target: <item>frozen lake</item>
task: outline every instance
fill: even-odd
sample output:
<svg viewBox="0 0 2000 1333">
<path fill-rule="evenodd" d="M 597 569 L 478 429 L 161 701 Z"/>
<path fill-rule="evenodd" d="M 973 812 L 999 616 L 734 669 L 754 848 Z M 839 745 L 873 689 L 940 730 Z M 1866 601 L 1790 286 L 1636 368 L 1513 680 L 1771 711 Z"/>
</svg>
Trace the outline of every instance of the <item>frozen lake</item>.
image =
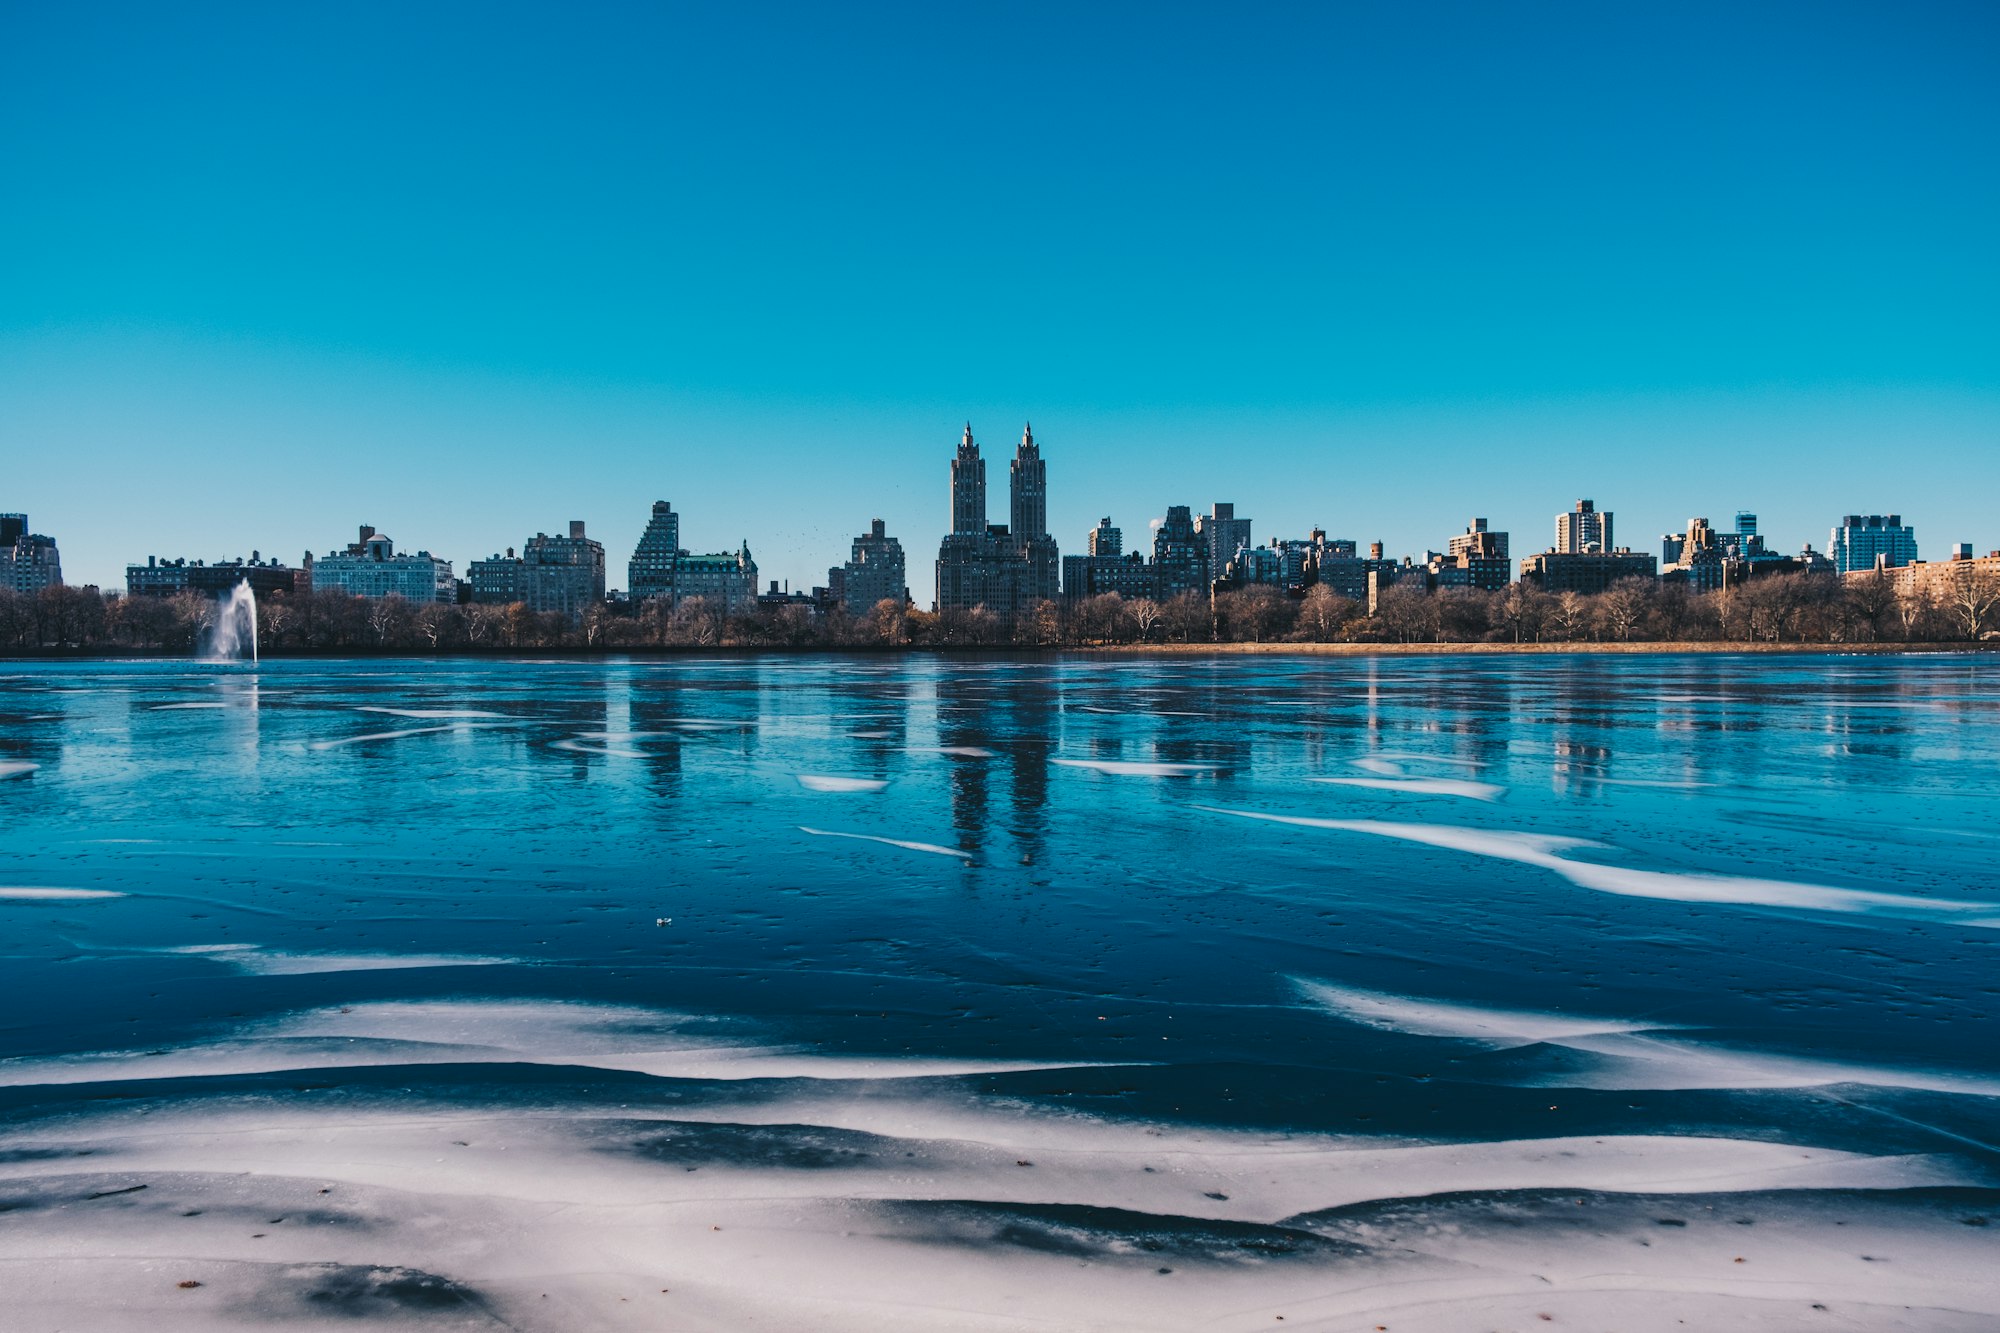
<svg viewBox="0 0 2000 1333">
<path fill-rule="evenodd" d="M 2000 1311 L 2000 657 L 1634 657 L 1407 658 L 733 659 L 614 662 L 276 662 L 256 671 L 182 664 L 0 664 L 0 1279 L 11 1327 L 178 1330 L 332 1321 L 349 1328 L 1271 1329 L 1993 1329 Z"/>
</svg>

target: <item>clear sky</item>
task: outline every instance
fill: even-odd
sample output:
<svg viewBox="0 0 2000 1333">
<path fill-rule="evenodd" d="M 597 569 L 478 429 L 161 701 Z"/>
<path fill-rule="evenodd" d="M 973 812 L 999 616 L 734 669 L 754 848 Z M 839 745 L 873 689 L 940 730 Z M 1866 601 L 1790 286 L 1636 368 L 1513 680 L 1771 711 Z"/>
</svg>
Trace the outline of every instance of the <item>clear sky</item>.
<svg viewBox="0 0 2000 1333">
<path fill-rule="evenodd" d="M 1775 543 L 1792 550 L 1850 510 L 1902 512 L 1930 556 L 1959 539 L 2000 548 L 2000 13 L 1992 3 L 1071 5 L 47 4 L 0 0 L 0 505 L 59 538 L 69 579 L 119 585 L 128 560 L 330 550 L 363 522 L 463 563 L 581 517 L 608 546 L 615 587 L 654 498 L 671 499 L 694 550 L 751 545 L 767 576 L 815 583 L 875 515 L 906 542 L 914 592 L 927 605 L 953 447 L 967 417 L 990 448 L 994 518 L 1005 521 L 1004 461 L 1029 417 L 1049 459 L 1051 525 L 1066 552 L 1106 513 L 1135 537 L 1170 504 L 1233 500 L 1262 540 L 1310 527 L 1419 554 L 1482 514 L 1532 552 L 1577 496 L 1615 511 L 1620 543 L 1653 550 L 1661 530 L 1755 508 Z"/>
</svg>

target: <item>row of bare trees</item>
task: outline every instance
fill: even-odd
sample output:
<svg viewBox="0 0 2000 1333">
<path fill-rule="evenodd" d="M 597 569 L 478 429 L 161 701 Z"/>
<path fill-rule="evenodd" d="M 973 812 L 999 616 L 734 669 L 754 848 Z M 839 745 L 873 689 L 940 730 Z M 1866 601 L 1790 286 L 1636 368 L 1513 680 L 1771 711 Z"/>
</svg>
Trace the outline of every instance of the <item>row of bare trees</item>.
<svg viewBox="0 0 2000 1333">
<path fill-rule="evenodd" d="M 1322 584 L 1296 598 L 1271 587 L 1250 587 L 1208 598 L 1191 594 L 1160 600 L 1106 594 L 1071 603 L 1043 601 L 1010 619 L 981 608 L 932 614 L 886 600 L 861 616 L 791 604 L 730 614 L 705 599 L 590 608 L 580 619 L 513 606 L 418 604 L 397 597 L 361 598 L 334 591 L 268 596 L 258 603 L 259 643 L 266 654 L 496 652 L 551 649 L 597 651 L 730 647 L 785 649 L 1047 647 L 1209 642 L 1676 642 L 1841 643 L 1974 641 L 2000 637 L 2000 575 L 1968 566 L 1961 577 L 1936 580 L 1928 592 L 1899 592 L 1893 577 L 1777 576 L 1708 594 L 1648 579 L 1626 580 L 1595 596 L 1547 593 L 1525 582 L 1494 593 L 1457 588 L 1431 592 L 1400 584 L 1382 594 L 1374 614 Z M 185 592 L 171 598 L 105 597 L 88 588 L 56 587 L 25 595 L 0 588 L 0 651 L 193 654 L 215 622 L 219 603 L 209 596 Z"/>
</svg>

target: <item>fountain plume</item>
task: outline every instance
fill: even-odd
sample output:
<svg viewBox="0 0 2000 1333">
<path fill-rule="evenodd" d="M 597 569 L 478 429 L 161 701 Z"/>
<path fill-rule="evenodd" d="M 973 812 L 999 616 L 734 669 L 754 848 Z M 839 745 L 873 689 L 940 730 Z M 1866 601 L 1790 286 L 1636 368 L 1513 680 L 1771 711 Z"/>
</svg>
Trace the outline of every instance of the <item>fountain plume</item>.
<svg viewBox="0 0 2000 1333">
<path fill-rule="evenodd" d="M 244 579 L 219 600 L 216 622 L 205 636 L 202 659 L 212 661 L 235 661 L 247 656 L 255 664 L 258 659 L 256 599 L 248 580 Z"/>
</svg>

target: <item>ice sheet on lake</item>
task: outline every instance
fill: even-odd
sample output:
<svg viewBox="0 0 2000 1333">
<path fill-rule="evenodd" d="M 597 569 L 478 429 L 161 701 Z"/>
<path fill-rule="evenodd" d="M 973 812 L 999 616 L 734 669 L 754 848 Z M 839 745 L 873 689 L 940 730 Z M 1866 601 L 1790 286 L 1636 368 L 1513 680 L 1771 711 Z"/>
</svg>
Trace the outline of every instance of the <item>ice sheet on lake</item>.
<svg viewBox="0 0 2000 1333">
<path fill-rule="evenodd" d="M 0 761 L 0 780 L 24 776 L 37 770 L 41 766 L 35 762 L 25 761 Z"/>
<path fill-rule="evenodd" d="M 812 791 L 826 793 L 869 793 L 883 791 L 888 785 L 887 780 L 871 779 L 840 775 L 818 774 L 797 774 L 796 780 L 800 786 Z"/>
<path fill-rule="evenodd" d="M 1322 819 L 1216 807 L 1195 808 L 1244 819 L 1384 837 L 1546 868 L 1582 888 L 1624 896 L 1873 915 L 2000 930 L 2000 903 L 1969 902 L 1738 876 L 1632 869 L 1579 860 L 1568 854 L 1583 849 L 1604 849 L 1604 844 L 1578 838 L 1444 825 L 1425 825 L 1383 821 Z"/>
<path fill-rule="evenodd" d="M 115 891 L 43 886 L 0 886 L 0 899 L 28 901 L 67 901 L 117 898 L 127 896 Z"/>
</svg>

